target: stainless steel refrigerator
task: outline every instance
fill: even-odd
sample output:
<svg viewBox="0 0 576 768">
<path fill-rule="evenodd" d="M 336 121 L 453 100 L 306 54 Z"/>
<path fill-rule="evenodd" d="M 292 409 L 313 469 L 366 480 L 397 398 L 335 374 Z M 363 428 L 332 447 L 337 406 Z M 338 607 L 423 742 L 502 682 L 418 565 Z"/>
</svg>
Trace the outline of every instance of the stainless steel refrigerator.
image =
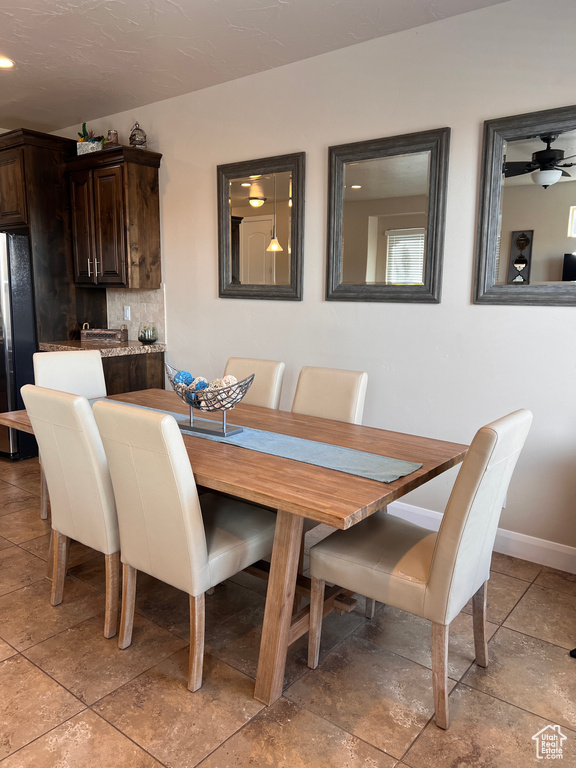
<svg viewBox="0 0 576 768">
<path fill-rule="evenodd" d="M 32 355 L 37 349 L 36 324 L 29 233 L 25 230 L 18 232 L 0 232 L 0 411 L 18 410 L 24 408 L 20 392 L 22 385 L 34 382 Z M 36 441 L 33 436 L 0 425 L 0 455 L 15 459 L 22 459 L 37 455 Z"/>
</svg>

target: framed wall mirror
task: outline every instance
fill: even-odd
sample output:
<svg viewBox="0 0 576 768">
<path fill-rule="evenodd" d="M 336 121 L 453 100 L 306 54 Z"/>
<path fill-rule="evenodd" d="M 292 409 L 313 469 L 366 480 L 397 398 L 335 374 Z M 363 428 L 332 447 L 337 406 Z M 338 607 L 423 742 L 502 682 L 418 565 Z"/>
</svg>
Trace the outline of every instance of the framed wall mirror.
<svg viewBox="0 0 576 768">
<path fill-rule="evenodd" d="M 484 128 L 476 275 L 474 303 L 533 305 L 576 305 L 576 105 L 487 121 Z"/>
<path fill-rule="evenodd" d="M 302 273 L 304 214 L 305 152 L 217 166 L 218 196 L 219 274 L 219 296 L 229 298 L 302 300 Z"/>
<path fill-rule="evenodd" d="M 440 299 L 450 128 L 435 130 L 329 147 L 329 190 L 327 280 L 326 296 L 327 300 L 438 303 Z"/>
</svg>

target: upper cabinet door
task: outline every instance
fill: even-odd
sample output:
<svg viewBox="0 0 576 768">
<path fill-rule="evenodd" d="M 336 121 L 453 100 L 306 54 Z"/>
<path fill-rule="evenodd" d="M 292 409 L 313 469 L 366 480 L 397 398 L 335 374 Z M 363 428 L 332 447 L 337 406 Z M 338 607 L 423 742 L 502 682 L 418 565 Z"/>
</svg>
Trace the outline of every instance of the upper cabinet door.
<svg viewBox="0 0 576 768">
<path fill-rule="evenodd" d="M 71 202 L 75 233 L 74 247 L 77 284 L 105 286 L 118 286 L 151 290 L 160 288 L 161 278 L 159 201 L 158 171 L 161 158 L 159 153 L 120 146 L 72 158 L 68 162 L 68 173 L 71 180 L 72 197 Z"/>
<path fill-rule="evenodd" d="M 0 152 L 0 226 L 6 226 L 24 224 L 28 223 L 26 199 L 23 156 L 21 149 L 13 149 Z"/>
<path fill-rule="evenodd" d="M 95 253 L 93 219 L 93 211 L 94 207 L 93 194 L 92 173 L 88 171 L 79 171 L 70 175 L 71 209 L 75 280 L 77 284 L 96 284 Z"/>
<path fill-rule="evenodd" d="M 106 284 L 115 285 L 126 285 L 126 255 L 123 188 L 123 168 L 121 164 L 93 170 L 94 204 L 94 221 L 97 282 L 102 285 Z"/>
</svg>

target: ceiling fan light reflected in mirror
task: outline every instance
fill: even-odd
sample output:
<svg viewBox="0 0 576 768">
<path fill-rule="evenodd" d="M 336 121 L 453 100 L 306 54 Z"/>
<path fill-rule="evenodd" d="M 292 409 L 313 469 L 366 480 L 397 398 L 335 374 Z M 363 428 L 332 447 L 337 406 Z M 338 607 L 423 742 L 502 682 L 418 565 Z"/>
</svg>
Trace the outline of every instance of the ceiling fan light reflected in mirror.
<svg viewBox="0 0 576 768">
<path fill-rule="evenodd" d="M 552 169 L 550 170 L 539 170 L 532 173 L 531 177 L 534 183 L 543 186 L 545 190 L 547 187 L 556 183 L 562 178 L 562 171 L 557 169 Z"/>
<path fill-rule="evenodd" d="M 533 182 L 546 188 L 558 182 L 562 176 L 570 178 L 570 174 L 562 169 L 574 166 L 575 163 L 564 161 L 573 159 L 576 155 L 565 156 L 565 150 L 552 148 L 552 144 L 558 139 L 560 134 L 547 134 L 539 136 L 540 140 L 547 145 L 545 149 L 533 152 L 530 161 L 504 161 L 503 171 L 506 178 L 519 176 L 530 173 Z"/>
<path fill-rule="evenodd" d="M 258 208 L 262 206 L 266 201 L 266 198 L 262 197 L 250 197 L 248 198 L 249 204 L 253 207 Z"/>
</svg>

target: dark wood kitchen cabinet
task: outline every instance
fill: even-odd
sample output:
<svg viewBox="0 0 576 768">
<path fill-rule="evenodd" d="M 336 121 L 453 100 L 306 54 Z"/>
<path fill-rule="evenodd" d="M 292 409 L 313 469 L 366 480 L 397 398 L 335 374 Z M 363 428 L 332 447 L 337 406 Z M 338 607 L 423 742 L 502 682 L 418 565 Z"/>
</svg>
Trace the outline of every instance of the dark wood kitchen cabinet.
<svg viewBox="0 0 576 768">
<path fill-rule="evenodd" d="M 120 394 L 124 392 L 136 391 L 153 388 L 164 389 L 164 351 L 155 353 L 135 354 L 120 356 L 102 357 L 103 367 L 108 395 Z"/>
<path fill-rule="evenodd" d="M 106 295 L 104 289 L 96 291 L 75 286 L 71 243 L 66 172 L 66 161 L 76 153 L 76 141 L 27 129 L 18 129 L 0 134 L 0 231 L 19 237 L 21 242 L 26 242 L 25 252 L 29 255 L 33 290 L 35 327 L 38 343 L 78 337 L 81 324 L 88 321 L 92 327 L 101 327 L 106 321 Z"/>
<path fill-rule="evenodd" d="M 26 224 L 28 220 L 27 215 L 26 194 L 24 172 L 23 151 L 20 147 L 16 149 L 6 150 L 0 153 L 0 226 Z"/>
<path fill-rule="evenodd" d="M 79 285 L 121 286 L 132 288 L 159 289 L 161 280 L 159 203 L 158 171 L 161 154 L 122 146 L 74 158 L 68 163 L 70 187 L 75 280 Z"/>
</svg>

